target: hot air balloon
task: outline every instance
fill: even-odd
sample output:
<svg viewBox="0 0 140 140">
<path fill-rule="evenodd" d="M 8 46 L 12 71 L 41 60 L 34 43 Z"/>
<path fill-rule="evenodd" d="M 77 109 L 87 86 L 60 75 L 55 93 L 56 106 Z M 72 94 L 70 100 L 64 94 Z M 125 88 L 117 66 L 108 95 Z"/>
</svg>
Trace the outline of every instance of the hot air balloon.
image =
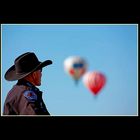
<svg viewBox="0 0 140 140">
<path fill-rule="evenodd" d="M 76 82 L 77 84 L 78 81 L 85 72 L 86 72 L 87 68 L 87 64 L 85 60 L 81 57 L 77 56 L 71 56 L 67 58 L 66 58 L 64 62 L 64 68 L 67 74 L 69 74 Z"/>
<path fill-rule="evenodd" d="M 86 75 L 83 76 L 83 82 L 86 87 L 95 95 L 97 95 L 101 90 L 104 86 L 106 82 L 106 78 L 104 74 L 100 72 L 96 71 L 92 72 L 88 72 L 84 74 Z"/>
</svg>

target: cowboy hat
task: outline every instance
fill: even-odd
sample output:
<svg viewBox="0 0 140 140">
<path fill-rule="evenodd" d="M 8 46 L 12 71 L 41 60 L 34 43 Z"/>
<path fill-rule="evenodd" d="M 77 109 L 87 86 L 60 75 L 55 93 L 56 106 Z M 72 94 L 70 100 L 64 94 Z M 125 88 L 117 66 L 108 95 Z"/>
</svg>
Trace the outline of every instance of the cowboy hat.
<svg viewBox="0 0 140 140">
<path fill-rule="evenodd" d="M 28 53 L 25 53 L 16 58 L 14 62 L 14 65 L 9 68 L 5 74 L 5 79 L 9 81 L 13 81 L 21 79 L 33 72 L 37 70 L 41 69 L 46 66 L 52 64 L 52 61 L 51 60 L 47 60 L 43 62 L 40 62 L 35 54 L 36 53 L 30 52 L 26 52 Z"/>
</svg>

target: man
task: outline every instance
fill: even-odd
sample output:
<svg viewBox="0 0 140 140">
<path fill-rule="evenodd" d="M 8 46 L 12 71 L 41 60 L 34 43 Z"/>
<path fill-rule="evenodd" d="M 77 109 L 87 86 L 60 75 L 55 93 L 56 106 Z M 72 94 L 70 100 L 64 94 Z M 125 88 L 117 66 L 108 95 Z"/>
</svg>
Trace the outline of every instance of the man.
<svg viewBox="0 0 140 140">
<path fill-rule="evenodd" d="M 41 84 L 42 68 L 48 65 L 52 64 L 52 62 L 51 60 L 47 60 L 41 63 L 33 52 L 28 52 L 21 55 L 17 58 L 16 58 L 13 66 L 9 68 L 5 74 L 5 79 L 9 81 L 13 81 L 18 80 L 18 81 L 9 92 L 6 98 L 4 105 L 4 110 L 3 114 L 6 115 L 50 115 L 50 114 L 47 109 L 42 98 L 42 92 L 35 86 L 40 86 Z"/>
</svg>

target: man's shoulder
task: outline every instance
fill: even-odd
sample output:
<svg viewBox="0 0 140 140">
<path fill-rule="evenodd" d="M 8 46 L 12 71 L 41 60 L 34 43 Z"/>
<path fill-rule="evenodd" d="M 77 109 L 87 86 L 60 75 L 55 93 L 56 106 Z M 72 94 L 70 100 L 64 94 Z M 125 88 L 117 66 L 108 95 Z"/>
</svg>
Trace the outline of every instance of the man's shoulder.
<svg viewBox="0 0 140 140">
<path fill-rule="evenodd" d="M 26 90 L 28 89 L 24 86 L 22 86 L 14 85 L 8 93 L 6 99 L 5 103 L 6 102 L 14 102 L 18 100 L 20 98 L 21 98 L 22 95 L 25 90 Z"/>
<path fill-rule="evenodd" d="M 9 91 L 7 96 L 11 98 L 14 97 L 12 98 L 16 97 L 21 96 L 25 90 L 28 90 L 29 88 L 25 86 L 14 85 L 12 89 Z"/>
</svg>

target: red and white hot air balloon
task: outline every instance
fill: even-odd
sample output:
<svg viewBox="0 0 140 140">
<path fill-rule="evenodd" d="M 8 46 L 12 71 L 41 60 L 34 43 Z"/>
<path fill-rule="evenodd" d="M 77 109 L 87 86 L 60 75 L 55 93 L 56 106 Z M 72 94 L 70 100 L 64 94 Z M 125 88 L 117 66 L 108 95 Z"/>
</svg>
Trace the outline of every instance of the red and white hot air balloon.
<svg viewBox="0 0 140 140">
<path fill-rule="evenodd" d="M 89 72 L 85 73 L 85 75 L 83 77 L 83 82 L 86 87 L 95 95 L 97 95 L 101 90 L 104 86 L 106 82 L 106 78 L 105 75 L 100 72 L 96 72 L 98 71 L 94 72 Z"/>
<path fill-rule="evenodd" d="M 78 56 L 71 56 L 67 58 L 66 58 L 64 62 L 64 68 L 67 74 L 68 74 L 77 82 L 86 71 L 87 69 L 87 63 L 86 62 L 82 57 Z"/>
</svg>

